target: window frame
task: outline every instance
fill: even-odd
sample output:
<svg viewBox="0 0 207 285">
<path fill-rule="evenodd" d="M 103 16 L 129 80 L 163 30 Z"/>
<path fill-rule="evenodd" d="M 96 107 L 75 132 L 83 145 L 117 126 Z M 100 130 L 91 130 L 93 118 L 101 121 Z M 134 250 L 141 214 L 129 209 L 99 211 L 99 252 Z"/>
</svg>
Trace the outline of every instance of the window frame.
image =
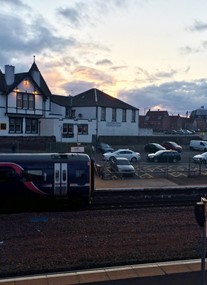
<svg viewBox="0 0 207 285">
<path fill-rule="evenodd" d="M 17 92 L 16 101 L 17 110 L 18 109 L 25 109 L 34 110 L 35 106 L 35 95 L 32 93 Z"/>
</svg>

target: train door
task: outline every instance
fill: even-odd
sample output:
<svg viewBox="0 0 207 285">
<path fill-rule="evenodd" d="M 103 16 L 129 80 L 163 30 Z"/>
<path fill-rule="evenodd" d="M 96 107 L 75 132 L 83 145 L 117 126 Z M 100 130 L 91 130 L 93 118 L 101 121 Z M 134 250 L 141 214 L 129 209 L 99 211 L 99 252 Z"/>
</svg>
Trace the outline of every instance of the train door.
<svg viewBox="0 0 207 285">
<path fill-rule="evenodd" d="M 54 166 L 54 194 L 58 196 L 62 196 L 67 195 L 68 187 L 68 174 L 67 163 L 55 163 Z"/>
</svg>

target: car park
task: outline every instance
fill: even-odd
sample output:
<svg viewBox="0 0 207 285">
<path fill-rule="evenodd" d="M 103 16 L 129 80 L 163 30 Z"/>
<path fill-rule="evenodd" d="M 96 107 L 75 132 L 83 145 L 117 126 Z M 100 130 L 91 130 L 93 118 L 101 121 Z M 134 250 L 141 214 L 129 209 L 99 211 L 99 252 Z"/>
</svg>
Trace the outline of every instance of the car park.
<svg viewBox="0 0 207 285">
<path fill-rule="evenodd" d="M 175 150 L 179 152 L 182 152 L 182 146 L 181 146 L 178 144 L 174 142 L 170 141 L 165 141 L 160 144 L 168 150 Z"/>
<path fill-rule="evenodd" d="M 109 144 L 105 143 L 98 143 L 96 148 L 98 152 L 104 153 L 109 152 L 113 152 L 114 150 Z"/>
<path fill-rule="evenodd" d="M 123 176 L 134 176 L 135 174 L 135 169 L 132 164 L 131 164 L 127 158 L 121 157 L 116 157 L 118 158 L 111 159 L 110 162 L 110 167 L 114 172 Z"/>
<path fill-rule="evenodd" d="M 156 143 L 149 143 L 144 146 L 144 150 L 145 152 L 154 153 L 160 150 L 164 150 L 167 149 L 160 144 Z"/>
<path fill-rule="evenodd" d="M 194 157 L 193 155 L 193 162 L 195 163 L 202 164 L 206 164 L 207 162 L 207 152 L 203 152 L 205 153 L 195 155 Z"/>
<path fill-rule="evenodd" d="M 173 162 L 173 163 L 177 162 L 181 160 L 181 156 L 179 152 L 178 151 L 170 150 L 160 150 L 155 153 L 151 153 L 147 155 L 147 161 L 150 162 Z"/>
<path fill-rule="evenodd" d="M 135 152 L 129 149 L 119 149 L 113 152 L 104 153 L 103 156 L 105 160 L 112 160 L 116 157 L 124 157 L 128 159 L 130 161 L 135 162 L 140 160 L 141 158 L 140 154 L 139 152 Z"/>
</svg>

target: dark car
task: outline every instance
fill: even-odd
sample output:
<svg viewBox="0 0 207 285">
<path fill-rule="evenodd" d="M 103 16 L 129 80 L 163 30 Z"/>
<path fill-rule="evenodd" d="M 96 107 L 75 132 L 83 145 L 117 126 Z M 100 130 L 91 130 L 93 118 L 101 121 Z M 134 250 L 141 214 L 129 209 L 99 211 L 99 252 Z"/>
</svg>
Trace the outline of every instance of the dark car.
<svg viewBox="0 0 207 285">
<path fill-rule="evenodd" d="M 165 150 L 166 148 L 161 145 L 157 143 L 149 143 L 144 146 L 144 150 L 145 152 L 154 153 L 160 150 Z"/>
<path fill-rule="evenodd" d="M 98 143 L 97 146 L 97 151 L 102 153 L 113 152 L 114 150 L 109 144 L 105 143 Z"/>
<path fill-rule="evenodd" d="M 126 175 L 127 176 L 134 176 L 135 174 L 135 168 L 131 164 L 127 158 L 121 157 L 116 157 L 118 158 L 113 158 L 110 162 L 110 168 L 115 172 L 118 174 L 121 174 L 122 176 Z"/>
<path fill-rule="evenodd" d="M 179 152 L 182 152 L 182 146 L 181 146 L 174 142 L 170 141 L 164 141 L 161 145 L 167 149 L 168 150 L 175 150 Z"/>
<path fill-rule="evenodd" d="M 173 162 L 173 163 L 177 162 L 181 160 L 181 156 L 179 152 L 178 151 L 170 150 L 160 150 L 155 153 L 151 153 L 147 155 L 147 161 L 152 162 Z"/>
</svg>

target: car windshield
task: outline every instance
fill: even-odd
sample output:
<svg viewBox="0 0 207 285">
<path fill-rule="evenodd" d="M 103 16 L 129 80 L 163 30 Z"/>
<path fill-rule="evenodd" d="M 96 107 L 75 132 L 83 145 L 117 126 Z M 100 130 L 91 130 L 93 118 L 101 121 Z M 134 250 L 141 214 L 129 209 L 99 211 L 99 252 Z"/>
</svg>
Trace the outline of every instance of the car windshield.
<svg viewBox="0 0 207 285">
<path fill-rule="evenodd" d="M 174 142 L 169 142 L 169 144 L 171 144 L 173 146 L 178 146 L 178 144 Z"/>
<path fill-rule="evenodd" d="M 158 155 L 166 151 L 164 150 L 160 150 L 156 152 L 155 155 Z"/>
<path fill-rule="evenodd" d="M 110 147 L 108 144 L 102 143 L 101 146 L 104 147 Z"/>
<path fill-rule="evenodd" d="M 152 144 L 158 149 L 163 150 L 165 148 L 161 145 L 156 143 Z"/>
</svg>

